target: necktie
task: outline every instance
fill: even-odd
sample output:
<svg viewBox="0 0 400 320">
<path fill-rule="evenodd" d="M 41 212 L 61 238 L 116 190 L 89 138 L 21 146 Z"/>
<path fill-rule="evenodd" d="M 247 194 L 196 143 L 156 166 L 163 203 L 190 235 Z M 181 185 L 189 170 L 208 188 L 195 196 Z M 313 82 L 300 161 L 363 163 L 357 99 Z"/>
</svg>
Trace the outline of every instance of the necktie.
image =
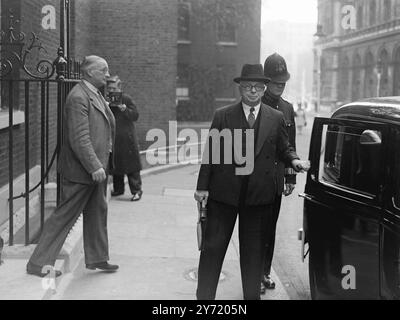
<svg viewBox="0 0 400 320">
<path fill-rule="evenodd" d="M 255 109 L 253 106 L 250 110 L 250 113 L 248 117 L 248 123 L 251 129 L 252 128 L 253 128 L 254 125 L 256 120 L 255 117 L 254 113 Z"/>
</svg>

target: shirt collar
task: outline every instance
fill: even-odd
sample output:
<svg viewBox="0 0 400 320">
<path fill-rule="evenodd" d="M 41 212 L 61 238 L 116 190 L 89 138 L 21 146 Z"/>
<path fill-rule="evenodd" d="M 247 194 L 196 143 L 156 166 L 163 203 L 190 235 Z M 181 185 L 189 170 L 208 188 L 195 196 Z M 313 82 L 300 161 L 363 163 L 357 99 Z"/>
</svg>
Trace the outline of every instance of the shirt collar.
<svg viewBox="0 0 400 320">
<path fill-rule="evenodd" d="M 257 118 L 260 108 L 261 104 L 261 102 L 257 105 L 253 107 L 252 107 L 248 105 L 243 102 L 242 103 L 242 107 L 245 114 L 246 118 L 248 118 L 248 116 L 250 113 L 250 109 L 252 108 L 256 109 L 254 111 L 255 118 Z"/>
<path fill-rule="evenodd" d="M 89 82 L 87 80 L 83 79 L 83 82 L 89 89 L 91 91 L 97 95 L 99 92 L 99 90 L 93 85 Z"/>
</svg>

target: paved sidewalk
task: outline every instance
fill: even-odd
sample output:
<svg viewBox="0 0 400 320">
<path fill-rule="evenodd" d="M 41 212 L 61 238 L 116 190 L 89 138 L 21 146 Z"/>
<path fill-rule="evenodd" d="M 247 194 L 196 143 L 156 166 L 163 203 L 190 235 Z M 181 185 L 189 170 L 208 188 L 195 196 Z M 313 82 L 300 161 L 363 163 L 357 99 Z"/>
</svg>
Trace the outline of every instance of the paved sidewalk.
<svg viewBox="0 0 400 320">
<path fill-rule="evenodd" d="M 52 299 L 91 299 L 188 300 L 195 299 L 196 282 L 195 278 L 199 254 L 197 250 L 196 228 L 197 210 L 193 197 L 199 165 L 189 165 L 184 167 L 145 177 L 143 181 L 144 194 L 140 202 L 130 202 L 128 192 L 123 196 L 111 200 L 109 207 L 109 232 L 111 263 L 120 264 L 120 269 L 117 273 L 111 274 L 87 270 L 82 259 L 76 269 L 71 273 L 65 274 Z M 223 268 L 223 274 L 218 288 L 217 299 L 242 299 L 242 293 L 238 254 L 237 229 L 228 249 Z M 288 295 L 276 275 L 277 288 L 266 293 L 262 299 L 288 299 Z"/>
</svg>

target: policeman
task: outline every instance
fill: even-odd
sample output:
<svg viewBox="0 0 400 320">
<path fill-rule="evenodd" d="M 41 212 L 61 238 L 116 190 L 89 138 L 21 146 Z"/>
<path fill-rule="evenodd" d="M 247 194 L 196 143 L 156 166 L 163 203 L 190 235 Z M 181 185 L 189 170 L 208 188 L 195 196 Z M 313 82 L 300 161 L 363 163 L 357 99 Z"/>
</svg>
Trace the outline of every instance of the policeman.
<svg viewBox="0 0 400 320">
<path fill-rule="evenodd" d="M 286 63 L 283 57 L 276 53 L 274 53 L 265 60 L 264 69 L 264 74 L 269 80 L 266 91 L 262 99 L 263 103 L 273 108 L 282 112 L 284 116 L 290 144 L 296 149 L 295 139 L 296 135 L 296 130 L 294 116 L 295 114 L 293 105 L 281 97 L 284 91 L 287 82 L 290 78 Z M 261 294 L 265 293 L 266 289 L 275 289 L 275 283 L 271 278 L 270 274 L 275 242 L 276 225 L 278 218 L 281 205 L 282 195 L 277 193 L 273 208 L 273 216 L 268 227 L 268 240 L 265 253 L 265 262 L 264 273 L 261 285 Z M 296 182 L 296 172 L 287 164 L 279 161 L 277 173 L 277 184 L 285 183 L 284 195 L 289 196 L 294 190 Z"/>
</svg>

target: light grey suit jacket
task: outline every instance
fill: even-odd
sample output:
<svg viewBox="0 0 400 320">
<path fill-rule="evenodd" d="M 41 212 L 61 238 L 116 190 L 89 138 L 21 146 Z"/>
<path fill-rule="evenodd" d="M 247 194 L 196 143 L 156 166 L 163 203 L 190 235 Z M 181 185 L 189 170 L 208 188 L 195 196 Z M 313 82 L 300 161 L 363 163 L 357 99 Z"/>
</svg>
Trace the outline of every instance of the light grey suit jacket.
<svg viewBox="0 0 400 320">
<path fill-rule="evenodd" d="M 89 184 L 94 183 L 92 179 L 91 174 L 101 168 L 108 169 L 110 156 L 110 146 L 114 146 L 115 136 L 115 119 L 112 112 L 105 102 L 103 106 L 99 105 L 99 100 L 91 90 L 82 82 L 81 82 L 72 89 L 67 98 L 64 113 L 64 128 L 63 145 L 61 151 L 58 169 L 64 178 L 70 181 L 78 183 Z"/>
</svg>

